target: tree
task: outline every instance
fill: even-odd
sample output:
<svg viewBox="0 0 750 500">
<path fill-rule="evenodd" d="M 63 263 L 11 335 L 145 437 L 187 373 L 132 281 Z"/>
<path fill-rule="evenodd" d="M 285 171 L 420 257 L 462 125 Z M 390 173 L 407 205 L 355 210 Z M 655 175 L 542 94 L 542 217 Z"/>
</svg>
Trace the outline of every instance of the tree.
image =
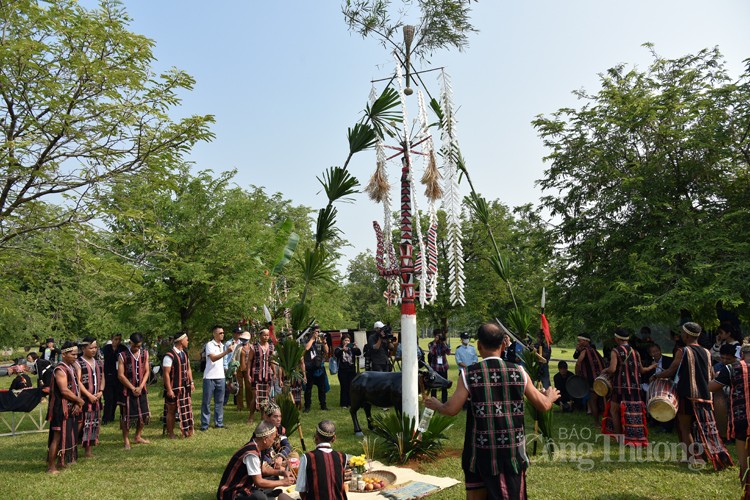
<svg viewBox="0 0 750 500">
<path fill-rule="evenodd" d="M 175 69 L 157 77 L 150 67 L 154 59 L 151 40 L 128 31 L 129 18 L 118 1 L 103 0 L 98 9 L 88 11 L 72 0 L 55 0 L 42 3 L 35 0 L 24 0 L 0 4 L 0 198 L 0 250 L 7 248 L 19 236 L 33 232 L 88 221 L 97 214 L 97 200 L 106 196 L 111 183 L 139 172 L 158 173 L 171 166 L 198 141 L 212 138 L 207 126 L 214 120 L 211 116 L 194 116 L 175 122 L 167 116 L 170 109 L 180 104 L 179 92 L 192 89 L 194 81 L 189 75 Z M 61 210 L 46 210 L 46 204 L 61 203 Z"/>
<path fill-rule="evenodd" d="M 347 298 L 347 308 L 357 328 L 371 330 L 375 321 L 380 321 L 396 325 L 398 321 L 398 310 L 394 307 L 389 307 L 383 295 L 386 288 L 386 280 L 381 277 L 377 269 L 374 255 L 369 251 L 360 253 L 350 260 L 346 272 L 346 279 L 345 290 Z"/>
<path fill-rule="evenodd" d="M 634 326 L 650 320 L 676 323 L 680 308 L 692 310 L 694 319 L 707 323 L 715 322 L 714 305 L 718 300 L 747 312 L 750 273 L 748 228 L 750 144 L 750 67 L 736 81 L 731 80 L 718 49 L 708 49 L 676 59 L 660 58 L 652 49 L 653 62 L 645 72 L 619 65 L 600 75 L 601 88 L 595 93 L 575 92 L 583 103 L 579 109 L 563 108 L 548 116 L 540 116 L 533 122 L 550 153 L 545 159 L 550 163 L 539 183 L 546 193 L 541 203 L 557 222 L 553 231 L 562 261 L 556 279 L 570 325 L 579 328 L 598 328 L 624 324 Z"/>
<path fill-rule="evenodd" d="M 204 331 L 216 321 L 235 322 L 252 315 L 252 307 L 259 308 L 269 301 L 270 275 L 280 251 L 272 245 L 278 228 L 289 218 L 304 240 L 310 241 L 308 208 L 294 206 L 280 195 L 268 196 L 258 187 L 246 191 L 230 183 L 235 172 L 226 172 L 215 177 L 207 170 L 191 176 L 186 165 L 170 181 L 161 186 L 154 186 L 145 177 L 116 185 L 107 206 L 107 221 L 111 236 L 109 247 L 133 263 L 143 276 L 143 290 L 134 300 L 144 308 L 165 313 L 168 327 Z M 290 282 L 300 282 L 299 276 L 292 275 Z"/>
</svg>

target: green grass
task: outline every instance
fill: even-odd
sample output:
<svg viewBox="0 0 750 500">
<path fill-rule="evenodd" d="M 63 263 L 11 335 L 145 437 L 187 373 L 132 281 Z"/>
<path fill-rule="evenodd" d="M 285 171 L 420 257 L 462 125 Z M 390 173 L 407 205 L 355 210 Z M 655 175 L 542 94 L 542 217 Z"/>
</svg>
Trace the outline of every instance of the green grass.
<svg viewBox="0 0 750 500">
<path fill-rule="evenodd" d="M 153 443 L 149 445 L 134 445 L 131 451 L 123 450 L 120 431 L 113 423 L 103 428 L 100 445 L 94 449 L 95 459 L 83 459 L 56 477 L 46 475 L 46 433 L 29 434 L 12 437 L 0 437 L 0 488 L 14 498 L 158 498 L 203 499 L 214 498 L 221 475 L 230 456 L 251 437 L 252 428 L 244 423 L 247 414 L 239 414 L 231 403 L 224 413 L 228 430 L 211 429 L 188 440 L 169 440 L 161 438 L 161 425 L 158 420 L 163 404 L 156 388 L 151 388 L 149 398 L 155 419 L 143 435 Z M 627 454 L 621 462 L 614 444 L 607 455 L 592 419 L 583 414 L 555 414 L 556 441 L 568 447 L 551 461 L 543 456 L 534 456 L 526 477 L 530 498 L 618 498 L 623 499 L 716 498 L 738 497 L 740 493 L 736 467 L 719 473 L 707 470 L 694 473 L 680 463 L 628 460 Z M 338 434 L 335 448 L 348 453 L 362 454 L 360 442 L 353 434 L 351 420 L 347 411 L 338 407 L 339 390 L 338 379 L 333 375 L 327 401 L 332 410 L 325 412 L 319 410 L 314 389 L 312 413 L 303 414 L 303 433 L 309 449 L 313 444 L 313 429 L 319 420 L 330 418 L 337 422 Z M 435 462 L 409 464 L 420 472 L 463 480 L 460 461 L 465 423 L 465 413 L 456 417 L 443 457 Z M 436 500 L 466 498 L 461 484 L 430 497 Z M 676 443 L 676 436 L 652 433 L 650 443 Z M 194 410 L 199 421 L 200 385 L 194 399 Z M 290 439 L 293 446 L 300 447 L 299 436 L 295 433 Z M 0 379 L 0 386 L 7 387 L 11 378 Z M 449 372 L 455 383 L 458 371 L 452 368 Z M 735 445 L 728 447 L 736 461 Z M 590 464 L 594 468 L 586 471 L 580 469 Z M 533 429 L 533 422 L 527 421 L 527 429 Z M 364 412 L 360 411 L 360 422 L 364 423 Z M 557 349 L 552 356 L 561 359 Z M 574 428 L 577 435 L 571 438 Z"/>
</svg>

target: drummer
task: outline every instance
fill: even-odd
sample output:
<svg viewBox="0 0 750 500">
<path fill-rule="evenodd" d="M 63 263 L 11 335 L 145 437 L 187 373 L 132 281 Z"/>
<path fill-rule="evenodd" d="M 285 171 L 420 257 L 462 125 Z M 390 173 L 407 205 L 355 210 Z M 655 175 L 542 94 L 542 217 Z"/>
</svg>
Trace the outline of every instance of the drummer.
<svg viewBox="0 0 750 500">
<path fill-rule="evenodd" d="M 644 393 L 647 393 L 652 375 L 660 373 L 670 367 L 673 360 L 673 357 L 662 355 L 661 347 L 657 344 L 654 344 L 648 347 L 648 352 L 653 364 L 655 367 L 653 372 L 650 371 L 644 374 L 641 387 Z"/>
<path fill-rule="evenodd" d="M 642 446 L 648 446 L 645 405 L 641 393 L 640 375 L 656 370 L 656 365 L 652 364 L 646 368 L 642 366 L 639 352 L 629 345 L 629 334 L 624 328 L 617 328 L 614 334 L 614 339 L 617 345 L 611 352 L 610 363 L 605 371 L 612 378 L 612 387 L 611 400 L 606 404 L 604 419 L 607 420 L 602 429 L 605 434 L 623 435 L 625 445 Z"/>
<path fill-rule="evenodd" d="M 597 422 L 599 422 L 600 400 L 599 396 L 593 391 L 593 383 L 605 367 L 605 362 L 600 353 L 591 344 L 591 338 L 589 334 L 585 333 L 581 333 L 577 338 L 578 342 L 574 356 L 576 357 L 575 374 L 585 379 L 590 389 L 587 403 L 589 412 Z"/>
</svg>

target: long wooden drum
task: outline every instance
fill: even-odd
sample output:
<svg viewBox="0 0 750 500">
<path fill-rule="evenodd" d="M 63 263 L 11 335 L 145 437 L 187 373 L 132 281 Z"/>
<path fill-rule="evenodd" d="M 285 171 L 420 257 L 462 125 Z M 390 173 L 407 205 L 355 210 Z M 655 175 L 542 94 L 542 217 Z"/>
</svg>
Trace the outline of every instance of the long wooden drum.
<svg viewBox="0 0 750 500">
<path fill-rule="evenodd" d="M 610 380 L 608 374 L 603 372 L 594 380 L 593 385 L 594 392 L 598 395 L 602 397 L 607 397 L 612 390 L 612 385 Z"/>
<path fill-rule="evenodd" d="M 674 384 L 671 380 L 665 379 L 656 379 L 650 383 L 647 395 L 648 402 L 647 407 L 649 414 L 656 420 L 660 422 L 667 422 L 675 418 L 678 410 L 678 401 L 675 393 Z"/>
</svg>

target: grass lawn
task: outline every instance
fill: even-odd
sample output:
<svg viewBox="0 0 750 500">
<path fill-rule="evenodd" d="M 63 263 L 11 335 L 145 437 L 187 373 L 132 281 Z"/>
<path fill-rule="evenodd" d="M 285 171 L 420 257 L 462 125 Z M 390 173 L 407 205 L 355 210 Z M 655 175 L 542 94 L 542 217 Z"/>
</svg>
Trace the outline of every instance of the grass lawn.
<svg viewBox="0 0 750 500">
<path fill-rule="evenodd" d="M 152 444 L 135 446 L 129 451 L 123 450 L 120 430 L 113 424 L 103 427 L 94 459 L 83 459 L 54 478 L 46 474 L 46 433 L 29 434 L 12 437 L 0 437 L 0 488 L 14 498 L 214 498 L 220 477 L 230 456 L 250 438 L 252 429 L 245 424 L 246 414 L 239 414 L 231 403 L 225 412 L 226 430 L 210 428 L 188 440 L 169 440 L 161 438 L 161 425 L 158 420 L 163 404 L 156 388 L 152 386 L 149 398 L 155 419 L 143 434 Z M 552 460 L 541 455 L 531 458 L 532 463 L 526 476 L 530 498 L 608 498 L 631 499 L 698 498 L 727 498 L 740 496 L 737 467 L 717 473 L 709 469 L 693 471 L 669 458 L 669 447 L 676 442 L 676 435 L 652 432 L 650 451 L 633 454 L 628 448 L 622 451 L 613 444 L 605 451 L 602 438 L 587 415 L 556 413 L 555 420 L 557 442 L 562 448 Z M 332 410 L 325 412 L 319 410 L 314 389 L 312 413 L 303 415 L 303 432 L 308 449 L 312 446 L 313 429 L 319 420 L 330 418 L 338 423 L 338 438 L 334 448 L 357 455 L 362 452 L 360 442 L 353 434 L 351 420 L 347 411 L 338 407 L 339 388 L 337 378 L 333 375 L 327 401 Z M 456 417 L 443 458 L 431 463 L 417 463 L 410 466 L 424 473 L 463 479 L 460 461 L 466 417 L 462 414 Z M 463 487 L 459 485 L 430 497 L 436 500 L 465 498 Z M 199 385 L 193 404 L 198 421 L 201 390 Z M 299 435 L 289 436 L 293 446 L 299 447 Z M 5 376 L 0 382 L 1 387 L 9 386 L 10 378 Z M 556 347 L 552 358 L 564 359 Z M 736 462 L 735 445 L 728 447 Z M 456 380 L 457 372 L 453 367 L 449 373 Z M 529 431 L 533 431 L 533 422 L 527 421 Z M 360 421 L 364 423 L 364 412 L 360 411 Z"/>
</svg>

